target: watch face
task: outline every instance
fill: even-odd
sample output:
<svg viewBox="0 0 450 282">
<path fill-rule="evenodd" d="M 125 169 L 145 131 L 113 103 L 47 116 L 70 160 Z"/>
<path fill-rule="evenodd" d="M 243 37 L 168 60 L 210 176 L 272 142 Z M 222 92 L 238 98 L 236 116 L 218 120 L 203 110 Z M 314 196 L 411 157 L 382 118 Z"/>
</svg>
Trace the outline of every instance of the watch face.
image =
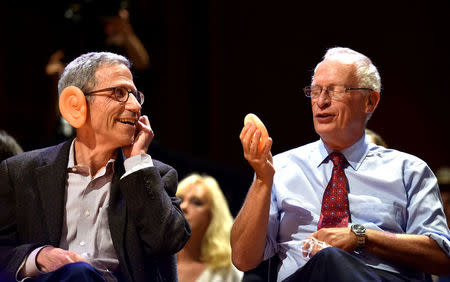
<svg viewBox="0 0 450 282">
<path fill-rule="evenodd" d="M 354 224 L 356 225 L 352 225 L 352 229 L 356 232 L 362 232 L 366 229 L 365 228 L 364 226 L 359 224 Z"/>
</svg>

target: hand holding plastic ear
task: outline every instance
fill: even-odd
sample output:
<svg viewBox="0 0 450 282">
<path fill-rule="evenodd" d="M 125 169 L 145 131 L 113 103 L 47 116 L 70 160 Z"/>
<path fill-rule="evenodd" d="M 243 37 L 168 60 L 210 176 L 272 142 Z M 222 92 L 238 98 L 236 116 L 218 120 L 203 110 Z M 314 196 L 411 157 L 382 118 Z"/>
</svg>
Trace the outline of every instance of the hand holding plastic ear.
<svg viewBox="0 0 450 282">
<path fill-rule="evenodd" d="M 142 115 L 139 119 L 137 123 L 136 132 L 135 138 L 133 143 L 129 146 L 123 147 L 123 151 L 126 157 L 127 158 L 145 153 L 147 153 L 148 148 L 154 136 L 154 133 L 150 125 L 149 119 L 146 115 Z"/>
<path fill-rule="evenodd" d="M 269 137 L 267 129 L 259 118 L 253 114 L 248 114 L 244 120 L 244 127 L 240 134 L 240 138 L 244 153 L 244 156 L 254 170 L 258 179 L 265 181 L 266 180 L 271 182 L 275 171 L 272 162 L 272 156 L 270 151 L 272 143 L 272 139 Z"/>
<path fill-rule="evenodd" d="M 265 145 L 269 137 L 268 134 L 268 132 L 265 126 L 262 122 L 255 114 L 251 113 L 250 113 L 246 115 L 244 119 L 244 125 L 248 124 L 249 123 L 253 123 L 261 132 L 261 136 L 259 140 L 258 151 L 260 152 L 264 149 L 264 145 Z"/>
</svg>

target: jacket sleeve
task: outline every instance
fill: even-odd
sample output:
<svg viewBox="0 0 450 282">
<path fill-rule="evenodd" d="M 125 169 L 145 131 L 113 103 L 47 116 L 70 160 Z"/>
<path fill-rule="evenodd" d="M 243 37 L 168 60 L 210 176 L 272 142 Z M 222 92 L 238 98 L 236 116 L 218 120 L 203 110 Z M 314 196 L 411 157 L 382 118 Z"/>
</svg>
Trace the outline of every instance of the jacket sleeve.
<svg viewBox="0 0 450 282">
<path fill-rule="evenodd" d="M 124 197 L 126 203 L 128 216 L 133 220 L 143 244 L 145 253 L 162 255 L 175 253 L 182 249 L 189 238 L 191 233 L 190 227 L 185 218 L 180 208 L 180 204 L 181 200 L 175 196 L 177 185 L 177 174 L 176 170 L 169 166 L 155 160 L 154 162 L 155 166 L 142 169 L 127 176 L 120 180 L 120 189 Z"/>
<path fill-rule="evenodd" d="M 36 246 L 35 244 L 27 244 L 21 243 L 18 236 L 15 206 L 15 195 L 13 185 L 9 175 L 7 161 L 3 161 L 0 165 L 0 272 L 1 278 L 7 281 L 15 281 L 15 275 L 18 269 L 26 257 Z"/>
</svg>

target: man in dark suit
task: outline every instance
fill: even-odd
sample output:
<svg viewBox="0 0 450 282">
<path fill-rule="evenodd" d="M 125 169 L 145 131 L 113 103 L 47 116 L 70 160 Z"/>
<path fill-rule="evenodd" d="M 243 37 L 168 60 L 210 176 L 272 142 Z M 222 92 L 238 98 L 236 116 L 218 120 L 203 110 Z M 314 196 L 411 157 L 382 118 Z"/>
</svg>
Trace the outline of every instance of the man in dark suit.
<svg viewBox="0 0 450 282">
<path fill-rule="evenodd" d="M 10 280 L 31 277 L 39 281 L 60 281 L 63 277 L 69 281 L 99 281 L 108 280 L 131 281 L 176 281 L 176 267 L 174 254 L 183 247 L 190 235 L 190 228 L 179 206 L 180 200 L 176 198 L 177 174 L 173 168 L 151 158 L 146 152 L 154 136 L 148 118 L 140 113 L 144 97 L 135 87 L 128 60 L 120 55 L 105 52 L 84 54 L 66 66 L 58 84 L 60 110 L 63 116 L 77 131 L 76 138 L 55 146 L 25 153 L 6 160 L 0 164 L 0 268 Z"/>
</svg>

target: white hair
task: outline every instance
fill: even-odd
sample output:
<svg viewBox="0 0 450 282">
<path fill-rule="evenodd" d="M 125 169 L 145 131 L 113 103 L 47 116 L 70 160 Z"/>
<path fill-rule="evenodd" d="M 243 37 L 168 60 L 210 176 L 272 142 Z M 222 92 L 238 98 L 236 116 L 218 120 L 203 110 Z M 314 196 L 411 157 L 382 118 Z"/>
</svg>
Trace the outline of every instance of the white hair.
<svg viewBox="0 0 450 282">
<path fill-rule="evenodd" d="M 356 75 L 358 83 L 358 87 L 367 88 L 373 89 L 374 91 L 381 92 L 381 79 L 379 73 L 377 69 L 370 59 L 366 56 L 349 48 L 341 47 L 335 47 L 327 50 L 326 54 L 324 55 L 323 60 L 329 60 L 338 61 L 347 64 L 354 64 L 356 68 Z M 315 67 L 314 73 L 317 69 L 317 68 L 321 62 Z"/>
</svg>

